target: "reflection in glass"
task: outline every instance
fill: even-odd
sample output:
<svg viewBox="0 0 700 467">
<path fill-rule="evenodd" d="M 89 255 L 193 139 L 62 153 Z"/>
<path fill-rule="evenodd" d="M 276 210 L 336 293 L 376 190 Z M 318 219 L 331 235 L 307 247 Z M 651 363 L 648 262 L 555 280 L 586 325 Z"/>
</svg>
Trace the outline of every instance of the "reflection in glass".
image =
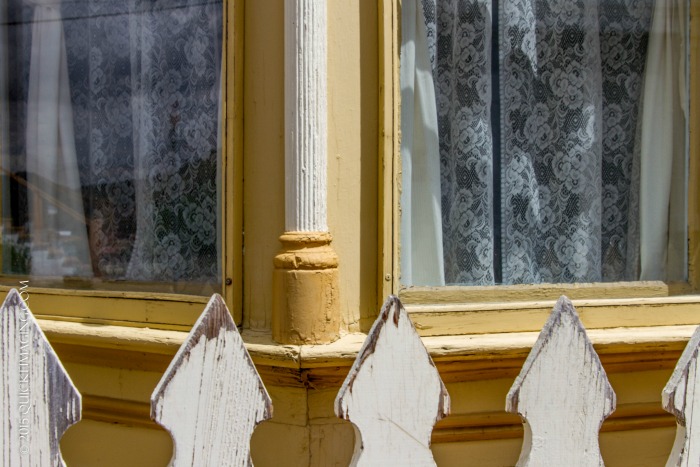
<svg viewBox="0 0 700 467">
<path fill-rule="evenodd" d="M 39 278 L 81 278 L 91 286 L 116 280 L 160 284 L 156 290 L 207 293 L 217 289 L 220 282 L 219 194 L 220 190 L 220 88 L 222 45 L 222 5 L 220 1 L 178 0 L 131 0 L 117 2 L 100 0 L 11 0 L 0 7 L 0 120 L 2 159 L 2 272 Z"/>
</svg>

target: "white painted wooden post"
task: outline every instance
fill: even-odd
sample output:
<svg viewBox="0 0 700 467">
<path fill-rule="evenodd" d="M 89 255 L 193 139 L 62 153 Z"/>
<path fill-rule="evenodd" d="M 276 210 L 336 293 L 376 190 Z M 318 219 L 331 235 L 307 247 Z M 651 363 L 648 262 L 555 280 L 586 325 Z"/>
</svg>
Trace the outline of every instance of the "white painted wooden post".
<svg viewBox="0 0 700 467">
<path fill-rule="evenodd" d="M 20 467 L 27 466 L 65 466 L 58 443 L 66 429 L 81 419 L 81 395 L 73 384 L 19 292 L 12 288 L 0 309 L 0 356 L 2 383 L 0 387 L 0 400 L 3 406 L 0 464 L 4 466 Z"/>
<path fill-rule="evenodd" d="M 677 420 L 677 429 L 675 442 L 666 466 L 695 466 L 700 465 L 700 368 L 698 368 L 698 353 L 700 349 L 700 327 L 698 327 L 686 347 L 670 379 L 662 392 L 662 402 L 664 409 L 674 415 Z"/>
<path fill-rule="evenodd" d="M 151 396 L 151 417 L 171 433 L 174 443 L 174 451 L 170 466 L 234 466 L 253 465 L 250 456 L 250 439 L 256 424 L 272 417 L 272 403 L 223 300 L 219 295 L 214 294 Z"/>
<path fill-rule="evenodd" d="M 327 232 L 327 16 L 327 0 L 285 0 L 285 205 L 285 227 L 287 232 Z"/>
<path fill-rule="evenodd" d="M 560 297 L 507 396 L 506 411 L 519 414 L 523 420 L 525 433 L 522 451 L 518 462 L 518 466 L 598 466 L 603 464 L 598 441 L 600 427 L 604 419 L 615 410 L 616 397 L 604 370 L 573 305 L 567 297 Z"/>
<path fill-rule="evenodd" d="M 335 401 L 335 412 L 338 417 L 351 421 L 356 427 L 355 450 L 351 465 L 369 465 L 383 466 L 392 465 L 431 466 L 435 465 L 430 448 L 430 439 L 433 427 L 436 422 L 449 414 L 450 406 L 449 396 L 436 368 L 402 305 L 397 297 L 390 296 L 385 303 Z"/>
</svg>

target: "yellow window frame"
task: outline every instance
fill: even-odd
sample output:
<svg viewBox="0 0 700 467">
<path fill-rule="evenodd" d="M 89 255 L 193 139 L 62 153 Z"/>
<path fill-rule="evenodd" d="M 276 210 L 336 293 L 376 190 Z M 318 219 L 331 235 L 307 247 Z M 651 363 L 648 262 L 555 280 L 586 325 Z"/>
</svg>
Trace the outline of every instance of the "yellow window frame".
<svg viewBox="0 0 700 467">
<path fill-rule="evenodd" d="M 422 335 L 439 335 L 504 332 L 535 331 L 540 329 L 555 300 L 562 294 L 568 295 L 578 307 L 584 323 L 589 327 L 600 328 L 700 324 L 700 240 L 700 78 L 700 0 L 690 0 L 690 94 L 688 192 L 688 236 L 689 240 L 688 281 L 670 284 L 660 281 L 607 283 L 486 286 L 404 287 L 399 283 L 400 172 L 400 99 L 399 68 L 401 0 L 382 0 L 379 5 L 380 28 L 379 35 L 380 61 L 380 139 L 379 143 L 380 177 L 379 195 L 380 199 L 379 219 L 380 265 L 379 302 L 389 294 L 396 294 L 402 299 Z"/>
<path fill-rule="evenodd" d="M 111 285 L 111 290 L 85 290 L 72 287 L 67 280 L 64 288 L 33 287 L 31 278 L 24 277 L 2 276 L 0 280 L 0 293 L 5 293 L 12 288 L 22 288 L 20 281 L 28 281 L 24 296 L 29 298 L 27 303 L 37 317 L 50 320 L 182 330 L 188 330 L 202 311 L 209 297 L 183 294 L 149 292 L 147 284 Z M 242 208 L 243 204 L 242 173 L 242 111 L 243 19 L 243 0 L 223 0 L 224 17 L 222 74 L 225 78 L 222 84 L 223 114 L 222 199 L 220 216 L 222 216 L 222 273 L 221 292 L 237 324 L 242 324 L 242 253 L 243 249 Z"/>
</svg>

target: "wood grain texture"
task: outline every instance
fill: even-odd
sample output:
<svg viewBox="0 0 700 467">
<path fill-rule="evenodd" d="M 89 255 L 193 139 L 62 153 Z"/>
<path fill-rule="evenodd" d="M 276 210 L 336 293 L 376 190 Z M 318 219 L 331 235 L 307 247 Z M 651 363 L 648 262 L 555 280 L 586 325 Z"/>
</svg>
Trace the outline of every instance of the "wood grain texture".
<svg viewBox="0 0 700 467">
<path fill-rule="evenodd" d="M 250 456 L 250 439 L 256 424 L 273 416 L 271 400 L 258 374 L 221 296 L 214 294 L 151 396 L 151 418 L 171 432 L 174 443 L 174 451 L 170 466 L 230 466 L 253 465 Z"/>
<path fill-rule="evenodd" d="M 385 303 L 358 355 L 335 401 L 335 412 L 338 417 L 351 421 L 356 426 L 356 438 L 355 449 L 351 465 L 423 465 L 430 466 L 435 465 L 430 448 L 430 438 L 433 427 L 436 422 L 449 414 L 450 406 L 449 396 L 431 359 L 400 302 L 395 296 L 390 296 Z"/>
<path fill-rule="evenodd" d="M 570 300 L 562 296 L 558 301 L 509 392 L 506 401 L 506 411 L 519 414 L 522 418 L 525 430 L 523 446 L 518 465 L 523 466 L 596 466 L 603 465 L 598 439 L 600 428 L 604 419 L 615 410 L 616 397 L 598 357 Z"/>
<path fill-rule="evenodd" d="M 0 372 L 3 380 L 0 386 L 0 398 L 3 408 L 1 439 L 0 465 L 16 467 L 31 466 L 65 466 L 59 447 L 60 439 L 67 428 L 81 419 L 81 397 L 18 291 L 12 288 L 0 309 Z"/>
<path fill-rule="evenodd" d="M 694 466 L 700 464 L 700 369 L 698 365 L 698 355 L 700 348 L 700 327 L 698 327 L 685 349 L 670 379 L 662 392 L 662 402 L 664 409 L 674 415 L 677 421 L 677 428 L 676 437 L 672 451 L 668 459 L 667 466 Z"/>
</svg>

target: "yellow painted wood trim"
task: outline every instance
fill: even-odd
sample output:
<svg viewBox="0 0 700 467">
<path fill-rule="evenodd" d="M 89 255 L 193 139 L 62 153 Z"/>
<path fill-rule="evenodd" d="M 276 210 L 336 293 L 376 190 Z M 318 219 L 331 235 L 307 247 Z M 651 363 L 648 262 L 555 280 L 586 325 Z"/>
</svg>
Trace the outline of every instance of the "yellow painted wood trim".
<svg viewBox="0 0 700 467">
<path fill-rule="evenodd" d="M 519 416 L 499 411 L 452 415 L 439 421 L 433 430 L 431 443 L 461 442 L 521 438 L 523 434 L 522 423 Z M 162 428 L 150 419 L 150 404 L 146 402 L 132 401 L 88 394 L 83 394 L 83 419 L 158 430 Z M 675 418 L 661 408 L 659 403 L 632 403 L 618 406 L 615 412 L 603 424 L 600 432 L 622 431 L 668 427 L 676 427 Z"/>
<path fill-rule="evenodd" d="M 51 343 L 86 347 L 168 355 L 174 355 L 187 336 L 187 332 L 88 324 L 39 319 L 39 324 Z M 243 332 L 245 344 L 256 364 L 302 369 L 308 369 L 351 365 L 366 337 L 363 333 L 349 334 L 331 344 L 321 345 L 276 345 L 268 334 L 255 334 Z M 436 362 L 501 360 L 505 358 L 525 358 L 540 332 L 519 332 L 515 333 L 502 333 L 422 337 L 428 351 Z M 597 352 L 602 355 L 647 352 L 682 351 L 697 326 L 693 325 L 588 329 L 588 334 Z"/>
<path fill-rule="evenodd" d="M 395 6 L 393 10 L 394 18 L 394 32 L 392 36 L 394 53 L 393 58 L 393 72 L 392 77 L 394 85 L 394 91 L 393 96 L 394 104 L 393 108 L 394 112 L 394 143 L 393 164 L 394 170 L 392 212 L 393 231 L 392 282 L 392 293 L 397 295 L 400 285 L 400 277 L 401 273 L 400 264 L 400 233 L 401 217 L 400 204 L 402 175 L 402 163 L 400 155 L 401 141 L 401 126 L 400 117 L 401 113 L 400 100 L 401 91 L 400 82 L 400 72 L 401 20 L 401 7 L 399 1 L 394 1 Z"/>
<path fill-rule="evenodd" d="M 105 296 L 116 296 L 124 293 L 147 294 L 154 296 L 180 295 L 186 297 L 205 297 L 219 291 L 218 284 L 189 281 L 185 282 L 170 282 L 166 283 L 154 281 L 103 280 L 99 278 L 63 277 L 51 277 L 11 275 L 0 275 L 0 287 L 7 289 L 20 286 L 21 282 L 25 282 L 34 289 L 41 290 L 63 290 L 74 291 L 78 293 L 89 292 L 101 293 Z"/>
<path fill-rule="evenodd" d="M 99 324 L 117 324 L 122 327 L 126 326 L 189 330 L 205 307 L 208 297 L 171 294 L 136 292 L 113 292 L 58 289 L 42 289 L 31 287 L 23 291 L 23 295 L 28 297 L 27 303 L 35 316 L 48 319 Z M 0 293 L 6 293 L 11 287 L 0 286 Z"/>
<path fill-rule="evenodd" d="M 223 74 L 225 78 L 222 89 L 224 128 L 223 134 L 222 175 L 222 278 L 221 289 L 225 300 L 237 325 L 242 324 L 242 290 L 243 212 L 243 91 L 244 37 L 244 0 L 225 0 L 224 5 L 224 41 Z"/>
<path fill-rule="evenodd" d="M 154 300 L 174 302 L 193 302 L 207 304 L 209 297 L 197 295 L 190 295 L 170 293 L 141 291 L 116 291 L 94 290 L 75 289 L 59 288 L 45 288 L 35 287 L 31 285 L 31 280 L 28 280 L 30 288 L 26 289 L 26 293 L 33 295 L 59 296 L 78 297 L 101 298 L 129 299 L 140 300 Z M 0 293 L 6 293 L 13 288 L 19 288 L 21 284 L 18 281 L 17 286 L 4 285 L 0 285 Z"/>
<path fill-rule="evenodd" d="M 151 354 L 174 355 L 187 336 L 186 332 L 108 325 L 89 324 L 77 322 L 69 322 L 44 319 L 37 320 L 42 330 L 46 335 L 52 345 L 57 344 L 81 346 L 86 348 L 124 350 Z"/>
<path fill-rule="evenodd" d="M 87 394 L 82 394 L 82 418 L 101 422 L 122 424 L 128 426 L 162 430 L 162 428 L 150 419 L 150 404 L 145 402 L 131 401 Z"/>
<path fill-rule="evenodd" d="M 566 295 L 571 299 L 662 297 L 676 294 L 682 289 L 682 285 L 670 285 L 661 281 L 639 281 L 637 282 L 598 283 L 568 284 L 535 284 L 500 286 L 455 286 L 433 287 L 411 287 L 402 289 L 399 294 L 404 305 L 419 304 L 467 303 L 523 302 L 537 300 L 556 300 L 562 295 Z"/>
<path fill-rule="evenodd" d="M 29 280 L 29 305 L 35 315 L 59 319 L 128 326 L 153 326 L 161 328 L 188 329 L 200 314 L 208 300 L 209 296 L 158 292 L 149 291 L 160 286 L 143 282 L 112 281 L 97 285 L 77 278 L 65 278 L 64 288 L 33 287 L 47 280 L 42 278 L 20 277 L 4 275 L 0 279 L 4 285 L 0 285 L 0 293 L 5 293 L 14 287 L 20 288 L 19 280 Z M 243 47 L 243 10 L 244 0 L 224 0 L 224 33 L 222 73 L 225 78 L 222 87 L 224 129 L 222 137 L 222 242 L 222 279 L 221 290 L 236 323 L 242 323 L 242 163 Z M 100 286 L 102 290 L 78 289 L 83 283 L 87 286 Z M 183 290 L 193 290 L 183 283 Z"/>
<path fill-rule="evenodd" d="M 385 169 L 392 164 L 394 168 L 394 191 L 392 200 L 385 196 L 384 213 L 388 209 L 386 204 L 391 203 L 391 213 L 384 216 L 390 216 L 394 226 L 393 245 L 393 264 L 391 270 L 387 264 L 382 274 L 391 274 L 393 278 L 393 293 L 398 293 L 405 304 L 438 304 L 446 302 L 498 302 L 555 299 L 563 293 L 573 298 L 614 298 L 657 297 L 700 292 L 700 78 L 700 0 L 690 2 L 690 83 L 688 217 L 689 250 L 688 261 L 688 279 L 687 283 L 639 282 L 608 284 L 552 284 L 521 286 L 463 287 L 447 287 L 437 288 L 421 287 L 401 288 L 399 281 L 400 273 L 399 268 L 400 182 L 401 178 L 400 159 L 396 149 L 391 157 L 385 152 L 382 157 Z M 385 68 L 380 69 L 381 77 L 385 82 L 391 81 L 396 89 L 400 89 L 398 78 L 399 63 L 398 52 L 400 45 L 400 0 L 384 0 L 384 17 L 391 11 L 394 15 L 392 23 L 384 19 L 383 28 L 393 27 L 392 33 L 382 31 L 383 37 L 391 37 L 395 54 L 381 62 Z M 393 93 L 393 101 L 387 101 L 387 95 L 381 103 L 385 106 L 392 105 L 394 117 L 393 147 L 400 148 L 400 94 Z M 482 322 L 483 330 L 473 332 L 491 332 L 499 330 L 499 323 L 495 322 L 486 325 Z M 511 330 L 518 331 L 516 326 L 507 326 Z"/>
<path fill-rule="evenodd" d="M 539 332 L 554 306 L 554 300 L 524 302 L 430 305 L 408 305 L 406 308 L 421 336 L 450 335 L 532 331 Z M 677 296 L 633 299 L 573 300 L 584 326 L 589 329 L 628 327 L 649 327 L 675 325 L 700 325 L 700 296 Z"/>
<path fill-rule="evenodd" d="M 186 332 L 103 325 L 88 325 L 81 323 L 39 320 L 40 325 L 61 358 L 68 362 L 162 372 L 186 337 Z M 246 346 L 266 384 L 297 387 L 339 387 L 362 346 L 366 335 L 361 333 L 347 335 L 332 344 L 322 345 L 276 345 L 270 335 L 244 332 Z M 463 381 L 516 376 L 538 335 L 538 331 L 496 334 L 424 337 L 423 341 L 446 382 Z M 674 367 L 696 325 L 622 328 L 589 329 L 588 333 L 607 372 L 633 371 Z"/>
<path fill-rule="evenodd" d="M 279 238 L 283 248 L 274 258 L 271 332 L 275 341 L 284 344 L 326 344 L 339 338 L 341 326 L 341 315 L 340 311 L 338 257 L 332 245 L 332 236 L 327 232 L 286 232 Z"/>
<path fill-rule="evenodd" d="M 437 422 L 433 431 L 431 439 L 431 443 L 463 442 L 523 438 L 523 426 L 519 416 L 503 412 L 495 411 L 461 415 L 452 415 Z M 619 405 L 616 410 L 602 425 L 601 432 L 624 431 L 642 429 L 647 429 L 676 426 L 675 418 L 663 410 L 657 402 Z"/>
<path fill-rule="evenodd" d="M 431 439 L 431 443 L 463 442 L 521 438 L 523 434 L 522 422 L 518 416 L 498 411 L 469 414 L 453 415 L 439 421 L 434 428 Z M 87 394 L 83 394 L 83 419 L 158 430 L 163 429 L 150 419 L 150 404 L 146 402 L 132 401 Z M 647 429 L 676 426 L 675 418 L 661 408 L 659 403 L 638 403 L 618 406 L 615 412 L 603 424 L 600 432 L 624 431 L 640 429 Z"/>
<path fill-rule="evenodd" d="M 379 294 L 377 298 L 377 309 L 380 309 L 386 296 L 396 292 L 394 288 L 398 278 L 398 270 L 395 262 L 394 249 L 396 228 L 395 203 L 395 163 L 398 159 L 399 146 L 397 146 L 398 122 L 398 110 L 395 104 L 400 89 L 398 85 L 398 53 L 396 36 L 398 20 L 395 1 L 391 0 L 382 0 L 378 2 L 379 75 L 379 102 L 378 111 L 380 128 L 378 133 L 379 137 L 378 159 L 379 165 L 378 177 L 379 185 L 378 190 L 379 198 L 378 241 L 380 257 L 378 262 L 379 272 Z"/>
</svg>

